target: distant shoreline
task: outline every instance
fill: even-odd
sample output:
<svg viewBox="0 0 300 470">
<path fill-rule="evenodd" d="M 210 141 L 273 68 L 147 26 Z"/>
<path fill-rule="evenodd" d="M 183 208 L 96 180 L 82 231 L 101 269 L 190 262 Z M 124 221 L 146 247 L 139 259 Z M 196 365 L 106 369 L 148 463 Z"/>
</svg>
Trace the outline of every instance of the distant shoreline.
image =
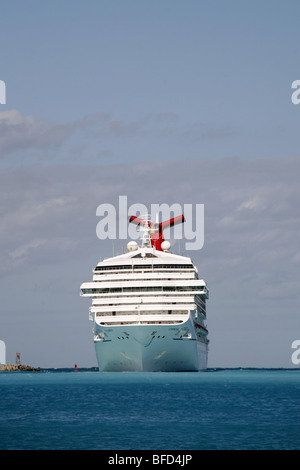
<svg viewBox="0 0 300 470">
<path fill-rule="evenodd" d="M 0 372 L 2 371 L 6 372 L 13 371 L 11 372 L 18 371 L 40 371 L 41 369 L 40 367 L 36 368 L 31 366 L 18 364 L 4 364 L 0 365 Z"/>
</svg>

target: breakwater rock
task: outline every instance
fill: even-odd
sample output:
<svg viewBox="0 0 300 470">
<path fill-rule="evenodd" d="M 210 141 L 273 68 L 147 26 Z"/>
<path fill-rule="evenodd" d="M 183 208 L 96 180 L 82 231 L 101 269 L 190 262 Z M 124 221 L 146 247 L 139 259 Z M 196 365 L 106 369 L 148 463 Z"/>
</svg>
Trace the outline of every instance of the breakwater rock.
<svg viewBox="0 0 300 470">
<path fill-rule="evenodd" d="M 40 371 L 40 367 L 36 368 L 26 365 L 7 364 L 3 364 L 1 365 L 0 366 L 0 372 L 3 371 Z"/>
</svg>

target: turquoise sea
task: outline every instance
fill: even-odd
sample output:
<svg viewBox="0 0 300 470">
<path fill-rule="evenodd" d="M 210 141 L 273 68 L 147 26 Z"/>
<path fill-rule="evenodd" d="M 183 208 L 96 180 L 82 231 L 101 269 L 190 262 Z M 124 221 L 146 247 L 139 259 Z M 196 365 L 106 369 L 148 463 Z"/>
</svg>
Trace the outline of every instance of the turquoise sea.
<svg viewBox="0 0 300 470">
<path fill-rule="evenodd" d="M 54 370 L 35 372 L 0 372 L 0 449 L 33 450 L 173 450 L 182 451 L 186 450 L 235 449 L 241 450 L 300 449 L 300 370 L 252 370 L 211 370 L 199 373 L 101 373 L 91 370 L 70 371 L 66 370 Z"/>
</svg>

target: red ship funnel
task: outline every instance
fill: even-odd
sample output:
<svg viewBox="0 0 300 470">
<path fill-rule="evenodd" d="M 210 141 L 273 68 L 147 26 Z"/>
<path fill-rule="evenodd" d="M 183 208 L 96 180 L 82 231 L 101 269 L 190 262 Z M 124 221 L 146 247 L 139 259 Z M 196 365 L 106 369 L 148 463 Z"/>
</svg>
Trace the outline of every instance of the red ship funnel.
<svg viewBox="0 0 300 470">
<path fill-rule="evenodd" d="M 160 223 L 154 223 L 150 221 L 139 218 L 135 216 L 131 216 L 128 223 L 133 223 L 137 225 L 148 225 L 152 231 L 150 229 L 151 245 L 158 250 L 163 251 L 161 245 L 164 240 L 163 233 L 163 229 L 167 227 L 171 227 L 177 224 L 186 222 L 183 215 L 181 215 Z"/>
</svg>

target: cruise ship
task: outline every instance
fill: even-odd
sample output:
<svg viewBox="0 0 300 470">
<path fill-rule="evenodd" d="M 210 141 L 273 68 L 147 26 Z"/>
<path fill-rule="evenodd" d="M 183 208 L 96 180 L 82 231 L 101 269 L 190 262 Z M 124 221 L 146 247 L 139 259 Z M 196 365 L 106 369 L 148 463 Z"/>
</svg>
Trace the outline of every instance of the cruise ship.
<svg viewBox="0 0 300 470">
<path fill-rule="evenodd" d="M 93 331 L 95 348 L 99 371 L 200 371 L 207 369 L 208 347 L 208 331 L 206 325 L 206 304 L 209 294 L 206 282 L 198 276 L 198 270 L 189 257 L 170 253 L 170 243 L 164 239 L 163 231 L 165 227 L 184 222 L 184 216 L 180 216 L 161 223 L 153 223 L 147 217 L 141 218 L 131 216 L 128 222 L 136 224 L 143 234 L 140 245 L 135 241 L 130 241 L 127 245 L 127 252 L 104 260 L 98 263 L 93 272 L 93 282 L 83 282 L 80 288 L 80 296 L 92 298 L 89 317 L 94 323 Z"/>
</svg>

